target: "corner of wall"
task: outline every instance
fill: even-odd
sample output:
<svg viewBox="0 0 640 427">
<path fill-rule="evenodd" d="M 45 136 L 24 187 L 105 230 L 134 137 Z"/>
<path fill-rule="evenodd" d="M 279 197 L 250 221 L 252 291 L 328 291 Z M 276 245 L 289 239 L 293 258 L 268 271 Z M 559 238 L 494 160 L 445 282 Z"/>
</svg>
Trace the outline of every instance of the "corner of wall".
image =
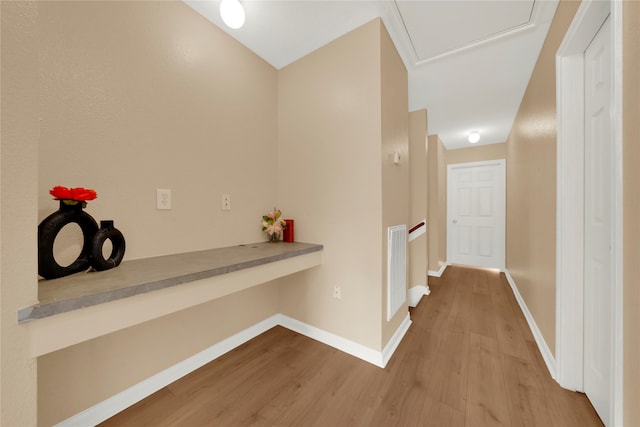
<svg viewBox="0 0 640 427">
<path fill-rule="evenodd" d="M 382 223 L 380 244 L 382 248 L 382 275 L 380 279 L 380 291 L 382 295 L 380 310 L 382 327 L 380 349 L 385 348 L 409 312 L 406 304 L 387 322 L 387 268 L 388 246 L 387 227 L 405 225 L 409 230 L 411 192 L 409 126 L 408 99 L 408 74 L 403 62 L 383 23 L 380 32 L 380 61 L 378 66 L 380 70 L 381 104 L 381 153 L 380 166 L 382 177 Z"/>
<path fill-rule="evenodd" d="M 37 188 L 36 182 L 38 159 L 37 153 L 39 132 L 39 76 L 38 59 L 39 35 L 37 25 L 39 17 L 39 2 L 0 2 L 1 34 L 1 81 L 2 93 L 0 158 L 0 280 L 0 425 L 13 426 L 32 426 L 37 424 L 37 373 L 36 360 L 31 357 L 28 330 L 17 322 L 17 310 L 37 302 L 36 212 Z"/>
<path fill-rule="evenodd" d="M 323 265 L 298 275 L 282 278 L 280 289 L 282 314 L 376 350 L 380 350 L 382 294 L 379 285 L 382 275 L 382 250 L 380 234 L 382 218 L 382 177 L 380 162 L 382 156 L 381 77 L 380 61 L 381 25 L 379 20 L 370 22 L 339 38 L 278 71 L 278 205 L 296 220 L 296 239 L 324 244 Z M 341 299 L 332 298 L 334 286 L 341 286 Z"/>
</svg>

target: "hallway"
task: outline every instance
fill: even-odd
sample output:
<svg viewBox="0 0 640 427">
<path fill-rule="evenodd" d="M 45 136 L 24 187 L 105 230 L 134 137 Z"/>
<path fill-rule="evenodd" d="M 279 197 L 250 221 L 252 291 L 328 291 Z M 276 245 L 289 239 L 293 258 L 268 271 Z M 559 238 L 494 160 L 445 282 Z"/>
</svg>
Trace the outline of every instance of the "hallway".
<svg viewBox="0 0 640 427">
<path fill-rule="evenodd" d="M 549 375 L 524 318 L 504 276 L 494 272 L 455 267 L 448 267 L 441 279 L 430 278 L 431 295 L 424 298 L 416 308 L 411 310 L 412 325 L 387 367 L 383 370 L 318 342 L 280 327 L 274 328 L 165 388 L 102 424 L 108 426 L 241 426 L 251 425 L 294 426 L 554 426 L 562 427 L 602 425 L 585 396 L 561 389 Z"/>
</svg>

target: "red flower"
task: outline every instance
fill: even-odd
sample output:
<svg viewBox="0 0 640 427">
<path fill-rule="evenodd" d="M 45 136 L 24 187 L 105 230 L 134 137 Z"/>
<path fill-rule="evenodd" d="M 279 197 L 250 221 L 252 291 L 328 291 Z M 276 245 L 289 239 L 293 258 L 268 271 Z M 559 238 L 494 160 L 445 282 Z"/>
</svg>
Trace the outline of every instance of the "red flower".
<svg viewBox="0 0 640 427">
<path fill-rule="evenodd" d="M 87 189 L 81 187 L 77 188 L 70 188 L 71 196 L 71 200 L 82 201 L 86 201 L 93 200 L 97 198 L 97 193 L 92 189 Z"/>
<path fill-rule="evenodd" d="M 93 200 L 97 198 L 97 193 L 92 189 L 86 189 L 81 187 L 75 188 L 70 189 L 63 186 L 56 186 L 49 192 L 53 197 L 58 200 L 63 200 L 86 201 Z"/>
<path fill-rule="evenodd" d="M 51 189 L 49 193 L 56 199 L 60 200 L 61 199 L 70 199 L 71 197 L 71 193 L 69 189 L 65 187 L 61 186 L 56 186 L 52 189 Z"/>
</svg>

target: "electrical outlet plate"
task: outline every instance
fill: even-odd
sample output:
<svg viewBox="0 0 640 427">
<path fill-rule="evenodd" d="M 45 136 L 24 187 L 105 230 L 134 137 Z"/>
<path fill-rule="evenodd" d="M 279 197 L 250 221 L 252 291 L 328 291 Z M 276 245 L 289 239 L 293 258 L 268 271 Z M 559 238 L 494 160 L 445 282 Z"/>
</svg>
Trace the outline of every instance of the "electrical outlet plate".
<svg viewBox="0 0 640 427">
<path fill-rule="evenodd" d="M 340 300 L 341 298 L 341 287 L 337 285 L 333 287 L 333 298 L 336 299 Z"/>
<path fill-rule="evenodd" d="M 221 198 L 221 210 L 226 211 L 230 211 L 231 209 L 231 196 L 227 194 L 223 194 Z"/>
<path fill-rule="evenodd" d="M 158 210 L 171 210 L 171 189 L 157 189 L 157 206 L 156 206 Z"/>
</svg>

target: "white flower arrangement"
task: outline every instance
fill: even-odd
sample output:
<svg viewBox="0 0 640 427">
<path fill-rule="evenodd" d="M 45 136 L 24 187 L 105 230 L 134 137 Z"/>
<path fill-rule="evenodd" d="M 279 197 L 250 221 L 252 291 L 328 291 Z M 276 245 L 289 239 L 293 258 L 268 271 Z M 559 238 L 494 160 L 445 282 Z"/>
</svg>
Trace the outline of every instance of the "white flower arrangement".
<svg viewBox="0 0 640 427">
<path fill-rule="evenodd" d="M 286 228 L 286 222 L 281 217 L 281 210 L 275 209 L 262 217 L 262 230 L 267 233 L 269 237 L 269 241 L 277 241 L 279 240 L 283 230 Z"/>
</svg>

